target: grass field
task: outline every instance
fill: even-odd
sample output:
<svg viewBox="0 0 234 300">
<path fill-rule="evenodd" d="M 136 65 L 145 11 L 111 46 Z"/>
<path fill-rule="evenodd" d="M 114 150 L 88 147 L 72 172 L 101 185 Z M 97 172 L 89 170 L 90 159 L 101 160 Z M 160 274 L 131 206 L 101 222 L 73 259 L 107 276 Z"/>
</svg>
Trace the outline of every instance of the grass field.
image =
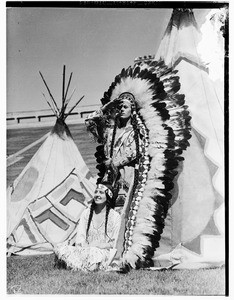
<svg viewBox="0 0 234 300">
<path fill-rule="evenodd" d="M 225 267 L 214 269 L 186 270 L 172 270 L 156 271 L 142 270 L 132 271 L 125 275 L 114 272 L 98 272 L 92 273 L 74 272 L 63 270 L 53 269 L 53 263 L 54 259 L 53 255 L 42 255 L 29 257 L 13 256 L 7 258 L 7 293 L 12 294 L 106 294 L 110 295 L 114 294 L 161 295 L 225 295 Z M 12 129 L 7 131 L 7 155 L 13 154 L 41 137 L 49 131 L 49 128 L 36 128 Z M 93 175 L 96 175 L 94 152 L 95 152 L 96 145 L 88 134 L 83 124 L 69 126 L 74 139 L 85 161 Z M 39 144 L 22 155 L 22 159 L 7 169 L 7 186 L 16 178 L 38 148 Z"/>
<path fill-rule="evenodd" d="M 114 272 L 98 272 L 88 273 L 54 269 L 53 265 L 54 259 L 54 255 L 43 255 L 45 256 L 22 257 L 9 257 L 7 260 L 7 293 L 12 294 L 93 294 L 122 295 L 120 294 L 137 295 L 224 295 L 225 291 L 225 272 L 224 268 L 213 269 L 185 270 L 166 270 L 162 271 L 134 270 L 126 274 L 121 274 Z"/>
</svg>

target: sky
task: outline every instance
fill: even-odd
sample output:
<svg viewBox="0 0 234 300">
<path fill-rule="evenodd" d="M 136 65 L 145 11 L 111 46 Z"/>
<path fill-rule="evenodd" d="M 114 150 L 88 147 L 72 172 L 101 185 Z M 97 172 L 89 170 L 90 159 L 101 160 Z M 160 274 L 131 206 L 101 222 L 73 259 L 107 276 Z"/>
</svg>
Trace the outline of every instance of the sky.
<svg viewBox="0 0 234 300">
<path fill-rule="evenodd" d="M 146 8 L 142 9 L 132 8 L 40 8 L 7 8 L 7 106 L 7 112 L 12 112 L 38 110 L 49 108 L 42 95 L 46 90 L 38 72 L 41 71 L 56 101 L 61 105 L 63 65 L 66 65 L 66 79 L 73 71 L 73 76 L 70 88 L 71 93 L 75 87 L 76 89 L 71 105 L 77 101 L 81 96 L 86 95 L 79 106 L 99 104 L 103 94 L 123 67 L 131 65 L 136 57 L 156 53 L 172 13 L 172 8 Z M 209 9 L 195 9 L 194 14 L 198 23 L 202 24 Z"/>
</svg>

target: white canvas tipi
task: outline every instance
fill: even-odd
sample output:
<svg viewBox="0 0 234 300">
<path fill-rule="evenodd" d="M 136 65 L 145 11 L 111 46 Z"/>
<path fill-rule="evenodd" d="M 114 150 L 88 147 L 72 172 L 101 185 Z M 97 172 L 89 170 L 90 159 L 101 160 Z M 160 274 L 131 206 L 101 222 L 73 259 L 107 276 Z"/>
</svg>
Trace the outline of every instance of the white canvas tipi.
<svg viewBox="0 0 234 300">
<path fill-rule="evenodd" d="M 209 76 L 209 68 L 201 59 L 198 53 L 198 45 L 201 40 L 201 34 L 197 26 L 192 9 L 174 9 L 167 28 L 155 57 L 155 61 L 164 60 L 167 65 L 178 71 L 179 80 L 181 85 L 180 92 L 185 95 L 185 102 L 191 114 L 192 137 L 189 141 L 190 145 L 184 153 L 184 160 L 181 166 L 170 207 L 165 223 L 164 231 L 161 237 L 160 246 L 155 253 L 155 267 L 162 267 L 178 266 L 176 268 L 188 268 L 211 267 L 223 264 L 225 256 L 224 221 L 224 101 L 224 95 L 216 90 L 217 86 Z M 216 50 L 210 48 L 210 53 Z M 225 86 L 221 80 L 221 87 Z M 219 35 L 223 38 L 221 30 Z"/>
<path fill-rule="evenodd" d="M 72 240 L 75 234 L 75 230 L 81 214 L 91 199 L 95 188 L 95 180 L 92 176 L 77 147 L 65 122 L 65 118 L 69 115 L 64 112 L 69 101 L 66 100 L 67 91 L 63 93 L 63 102 L 62 109 L 58 110 L 55 101 L 51 98 L 51 107 L 54 106 L 54 111 L 57 117 L 56 123 L 47 138 L 18 177 L 8 189 L 8 199 L 7 208 L 8 212 L 7 221 L 7 250 L 8 254 L 20 254 L 18 255 L 51 253 L 54 244 L 68 240 Z"/>
</svg>

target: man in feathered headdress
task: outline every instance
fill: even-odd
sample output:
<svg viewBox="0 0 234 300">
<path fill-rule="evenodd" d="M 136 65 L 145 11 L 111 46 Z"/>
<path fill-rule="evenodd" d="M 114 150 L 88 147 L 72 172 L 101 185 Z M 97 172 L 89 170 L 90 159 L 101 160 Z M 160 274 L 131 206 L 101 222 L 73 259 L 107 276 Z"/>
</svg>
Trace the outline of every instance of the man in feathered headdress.
<svg viewBox="0 0 234 300">
<path fill-rule="evenodd" d="M 190 117 L 184 102 L 184 96 L 177 93 L 180 87 L 176 72 L 166 67 L 163 62 L 149 61 L 139 62 L 135 65 L 121 71 L 101 100 L 103 105 L 100 110 L 88 117 L 87 122 L 88 129 L 94 134 L 101 145 L 97 147 L 96 159 L 97 158 L 100 180 L 109 176 L 118 184 L 126 185 L 125 198 L 119 235 L 116 243 L 118 250 L 117 256 L 121 257 L 123 264 L 134 268 L 145 268 L 153 265 L 152 258 L 155 250 L 158 246 L 171 196 L 169 192 L 173 187 L 173 181 L 176 174 L 176 168 L 183 152 L 189 144 L 187 140 L 190 138 Z"/>
</svg>

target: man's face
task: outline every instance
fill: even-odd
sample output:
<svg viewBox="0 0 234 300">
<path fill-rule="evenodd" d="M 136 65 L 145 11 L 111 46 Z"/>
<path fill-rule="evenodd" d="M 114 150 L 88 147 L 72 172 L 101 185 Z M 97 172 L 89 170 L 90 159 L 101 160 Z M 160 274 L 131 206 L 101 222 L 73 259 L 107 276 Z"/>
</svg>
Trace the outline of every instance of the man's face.
<svg viewBox="0 0 234 300">
<path fill-rule="evenodd" d="M 129 118 L 131 115 L 131 105 L 130 101 L 123 99 L 121 102 L 120 117 L 124 119 Z"/>
</svg>

